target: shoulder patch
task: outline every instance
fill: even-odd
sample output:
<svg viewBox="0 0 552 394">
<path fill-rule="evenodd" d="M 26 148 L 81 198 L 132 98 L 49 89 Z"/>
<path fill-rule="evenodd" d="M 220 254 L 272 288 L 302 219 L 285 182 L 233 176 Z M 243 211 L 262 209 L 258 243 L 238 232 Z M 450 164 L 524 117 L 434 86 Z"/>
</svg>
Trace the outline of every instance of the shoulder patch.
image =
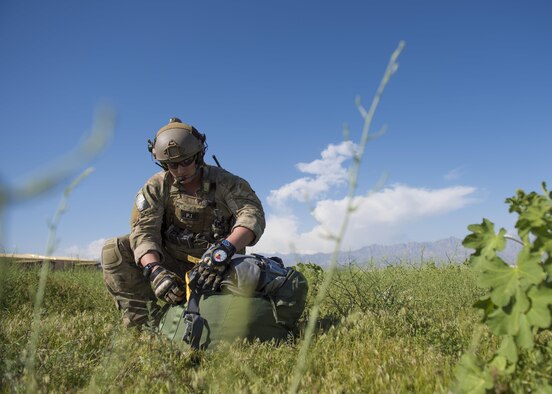
<svg viewBox="0 0 552 394">
<path fill-rule="evenodd" d="M 135 202 L 136 209 L 140 212 L 150 207 L 147 201 L 141 192 L 139 193 L 138 193 L 136 197 Z"/>
</svg>

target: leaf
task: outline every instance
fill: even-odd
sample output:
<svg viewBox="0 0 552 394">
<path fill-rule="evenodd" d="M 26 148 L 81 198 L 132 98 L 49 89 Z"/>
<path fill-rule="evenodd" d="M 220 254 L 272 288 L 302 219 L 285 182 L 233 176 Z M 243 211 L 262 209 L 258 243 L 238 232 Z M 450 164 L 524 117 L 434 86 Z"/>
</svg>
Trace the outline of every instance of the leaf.
<svg viewBox="0 0 552 394">
<path fill-rule="evenodd" d="M 511 375 L 515 370 L 516 363 L 507 362 L 509 361 L 506 357 L 497 354 L 488 365 L 491 367 L 491 373 L 495 376 L 497 372 L 502 375 Z M 492 367 L 494 367 L 495 371 L 492 370 Z"/>
<path fill-rule="evenodd" d="M 468 226 L 468 230 L 472 231 L 472 233 L 465 237 L 462 243 L 464 247 L 475 249 L 475 254 L 489 257 L 493 257 L 496 253 L 496 251 L 502 251 L 507 243 L 504 237 L 507 231 L 501 228 L 497 236 L 494 231 L 494 224 L 484 217 L 482 224 L 473 224 Z"/>
<path fill-rule="evenodd" d="M 524 290 L 532 285 L 541 283 L 546 276 L 540 263 L 540 255 L 537 253 L 532 253 L 528 247 L 524 247 L 518 255 L 518 265 L 514 267 L 507 265 L 501 258 L 497 257 L 484 261 L 480 260 L 477 267 L 482 271 L 478 280 L 478 285 L 482 287 L 491 289 L 491 300 L 498 306 L 505 306 L 509 304 L 512 297 L 520 288 Z"/>
<path fill-rule="evenodd" d="M 536 238 L 534 243 L 537 249 L 541 249 L 546 242 L 551 240 L 552 216 L 552 199 L 543 183 L 543 195 L 533 192 L 526 194 L 520 190 L 517 191 L 516 196 L 506 200 L 510 205 L 510 212 L 516 212 L 520 215 L 516 225 L 520 237 L 526 241 L 529 239 L 529 234 L 533 234 Z"/>
<path fill-rule="evenodd" d="M 523 308 L 526 307 L 526 303 L 522 302 L 518 302 L 512 298 L 512 302 L 508 305 L 504 307 L 498 308 L 489 314 L 487 321 L 489 327 L 495 335 L 516 335 L 519 333 L 520 321 L 520 316 L 523 312 Z"/>
<path fill-rule="evenodd" d="M 552 304 L 552 289 L 544 287 L 539 287 L 534 286 L 527 292 L 531 303 L 531 307 L 528 312 L 527 315 L 528 320 L 531 325 L 540 328 L 549 328 L 552 323 L 552 318 L 550 310 L 547 306 Z"/>
<path fill-rule="evenodd" d="M 550 257 L 549 256 L 544 265 L 544 269 L 549 279 L 552 279 L 552 258 Z"/>
<path fill-rule="evenodd" d="M 484 312 L 485 317 L 489 315 L 492 311 L 496 309 L 496 308 L 495 304 L 491 301 L 490 297 L 487 293 L 486 295 L 482 296 L 479 300 L 474 303 L 473 307 L 478 308 L 483 310 Z"/>
<path fill-rule="evenodd" d="M 530 301 L 527 295 L 523 289 L 519 287 L 518 287 L 516 292 L 515 299 L 518 309 L 521 313 L 526 314 L 529 309 L 531 305 Z"/>
<path fill-rule="evenodd" d="M 549 224 L 550 216 L 552 213 L 552 204 L 548 197 L 532 192 L 524 197 L 520 205 L 519 214 L 519 218 L 516 224 L 519 234 L 522 238 L 526 237 L 530 232 L 535 233 L 539 232 L 538 229 L 542 229 L 546 230 Z"/>
<path fill-rule="evenodd" d="M 529 287 L 529 285 L 536 285 L 541 283 L 545 279 L 546 275 L 541 265 L 541 257 L 540 253 L 531 252 L 530 247 L 527 246 L 522 248 L 518 255 L 517 264 L 516 268 L 519 272 L 521 281 L 524 286 Z"/>
<path fill-rule="evenodd" d="M 475 270 L 479 271 L 483 271 L 486 265 L 495 258 L 497 257 L 493 256 L 493 258 L 489 258 L 485 256 L 478 255 L 472 254 L 470 258 L 470 264 Z"/>
<path fill-rule="evenodd" d="M 501 259 L 497 257 L 480 266 L 482 271 L 478 279 L 478 285 L 484 288 L 491 288 L 491 300 L 498 306 L 505 306 L 509 304 L 512 296 L 515 294 L 518 286 L 518 271 L 509 266 Z"/>
<path fill-rule="evenodd" d="M 504 313 L 503 308 L 498 308 L 489 314 L 487 321 L 488 326 L 495 335 L 516 335 L 519 329 L 518 322 L 518 316 L 514 315 L 510 313 Z"/>
<path fill-rule="evenodd" d="M 534 342 L 532 328 L 530 324 L 526 315 L 522 313 L 519 317 L 519 332 L 516 338 L 516 342 L 519 347 L 529 350 L 533 348 Z"/>
<path fill-rule="evenodd" d="M 518 353 L 516 345 L 513 337 L 509 335 L 504 336 L 500 346 L 497 352 L 497 354 L 502 356 L 506 358 L 511 364 L 516 364 L 518 359 Z"/>
<path fill-rule="evenodd" d="M 491 374 L 487 370 L 482 368 L 473 354 L 468 353 L 463 355 L 459 363 L 456 368 L 455 374 L 457 379 L 457 388 L 456 392 L 465 393 L 484 394 L 489 389 L 493 388 L 494 384 Z"/>
<path fill-rule="evenodd" d="M 508 360 L 507 362 L 507 358 L 501 355 L 496 355 L 493 359 L 489 364 L 492 368 L 493 367 L 501 373 L 503 373 L 506 371 Z"/>
</svg>

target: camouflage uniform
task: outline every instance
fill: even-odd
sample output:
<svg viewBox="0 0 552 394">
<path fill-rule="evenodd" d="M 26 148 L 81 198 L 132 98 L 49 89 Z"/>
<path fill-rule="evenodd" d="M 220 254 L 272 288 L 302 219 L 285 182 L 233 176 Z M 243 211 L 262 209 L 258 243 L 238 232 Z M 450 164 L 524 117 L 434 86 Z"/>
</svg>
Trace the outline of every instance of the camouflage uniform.
<svg viewBox="0 0 552 394">
<path fill-rule="evenodd" d="M 259 199 L 246 181 L 218 167 L 203 165 L 201 187 L 196 197 L 184 193 L 169 171 L 163 171 L 152 176 L 137 194 L 131 220 L 131 234 L 106 241 L 102 253 L 102 263 L 105 282 L 119 309 L 123 311 L 123 322 L 128 326 L 145 324 L 151 316 L 154 320 L 160 308 L 149 281 L 142 275 L 142 268 L 139 264 L 141 257 L 148 252 L 155 251 L 161 256 L 161 265 L 182 277 L 197 263 L 209 244 L 227 237 L 234 227 L 244 227 L 254 232 L 255 238 L 251 245 L 257 242 L 264 231 L 265 221 L 263 209 Z"/>
</svg>

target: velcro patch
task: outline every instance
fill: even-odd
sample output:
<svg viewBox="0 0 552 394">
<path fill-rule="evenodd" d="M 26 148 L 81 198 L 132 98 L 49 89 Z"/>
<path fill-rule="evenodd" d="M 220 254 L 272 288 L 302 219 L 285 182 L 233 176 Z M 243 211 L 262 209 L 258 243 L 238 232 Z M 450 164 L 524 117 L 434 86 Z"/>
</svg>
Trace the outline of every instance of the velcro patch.
<svg viewBox="0 0 552 394">
<path fill-rule="evenodd" d="M 149 205 L 142 193 L 138 193 L 138 194 L 136 197 L 135 204 L 138 211 L 141 212 L 146 209 L 149 208 Z"/>
<path fill-rule="evenodd" d="M 181 218 L 185 220 L 196 221 L 200 220 L 199 219 L 199 216 L 198 212 L 192 212 L 181 210 Z"/>
</svg>

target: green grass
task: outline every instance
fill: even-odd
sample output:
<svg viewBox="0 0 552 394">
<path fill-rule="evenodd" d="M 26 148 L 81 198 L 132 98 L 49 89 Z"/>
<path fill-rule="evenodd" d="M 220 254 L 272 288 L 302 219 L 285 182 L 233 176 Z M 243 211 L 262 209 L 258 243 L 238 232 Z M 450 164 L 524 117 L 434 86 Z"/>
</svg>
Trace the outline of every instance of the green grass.
<svg viewBox="0 0 552 394">
<path fill-rule="evenodd" d="M 306 392 L 412 392 L 423 393 L 446 392 L 454 386 L 454 367 L 462 353 L 468 348 L 480 315 L 471 306 L 482 293 L 475 285 L 475 274 L 463 264 L 437 267 L 431 264 L 420 267 L 396 267 L 384 269 L 371 269 L 352 266 L 340 268 L 332 283 L 329 296 L 321 306 L 320 322 L 309 355 L 308 369 L 302 380 L 300 390 Z M 301 337 L 278 346 L 268 343 L 238 341 L 201 356 L 200 363 L 194 363 L 178 344 L 154 334 L 122 329 L 119 315 L 103 284 L 100 271 L 78 270 L 50 272 L 46 288 L 34 377 L 39 391 L 50 392 L 151 392 L 285 392 L 289 390 L 301 342 Z M 25 351 L 30 334 L 33 292 L 38 283 L 38 270 L 22 271 L 11 264 L 0 269 L 0 303 L 1 311 L 0 334 L 0 385 L 3 392 L 23 391 L 27 386 L 25 374 Z M 307 275 L 312 289 L 308 302 L 312 303 L 317 287 L 325 273 L 307 263 L 299 268 Z M 497 346 L 495 339 L 484 330 L 479 349 L 484 354 Z"/>
</svg>

